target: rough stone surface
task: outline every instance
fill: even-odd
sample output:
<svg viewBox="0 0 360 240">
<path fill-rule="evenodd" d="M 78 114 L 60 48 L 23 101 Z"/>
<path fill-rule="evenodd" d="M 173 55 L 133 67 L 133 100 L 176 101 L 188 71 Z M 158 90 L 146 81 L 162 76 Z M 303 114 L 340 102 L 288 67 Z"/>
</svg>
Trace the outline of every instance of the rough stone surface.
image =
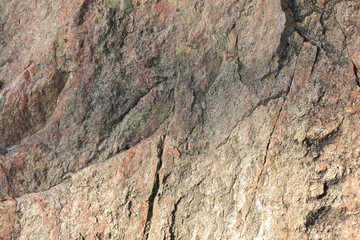
<svg viewBox="0 0 360 240">
<path fill-rule="evenodd" d="M 360 79 L 360 4 L 358 0 L 214 0 L 210 1 L 188 0 L 53 0 L 2 0 L 0 7 L 0 199 L 0 239 L 90 239 L 189 239 L 193 240 L 224 239 L 359 239 L 360 233 Z"/>
</svg>

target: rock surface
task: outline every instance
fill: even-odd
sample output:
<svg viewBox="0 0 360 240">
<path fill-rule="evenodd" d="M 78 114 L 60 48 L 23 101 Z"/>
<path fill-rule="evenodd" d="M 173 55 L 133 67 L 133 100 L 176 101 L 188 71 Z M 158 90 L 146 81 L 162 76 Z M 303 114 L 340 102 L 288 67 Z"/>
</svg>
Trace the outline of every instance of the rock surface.
<svg viewBox="0 0 360 240">
<path fill-rule="evenodd" d="M 150 239 L 357 239 L 360 235 L 360 95 L 360 3 L 356 0 L 252 0 L 217 0 L 209 1 L 187 0 L 77 0 L 33 1 L 3 0 L 0 9 L 0 196 L 4 201 L 0 201 L 0 239 Z"/>
</svg>

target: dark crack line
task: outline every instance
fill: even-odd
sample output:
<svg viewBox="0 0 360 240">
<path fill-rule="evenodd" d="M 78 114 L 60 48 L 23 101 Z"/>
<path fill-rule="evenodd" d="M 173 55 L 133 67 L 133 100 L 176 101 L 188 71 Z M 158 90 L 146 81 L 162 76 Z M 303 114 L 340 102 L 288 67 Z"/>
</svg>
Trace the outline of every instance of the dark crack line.
<svg viewBox="0 0 360 240">
<path fill-rule="evenodd" d="M 176 238 L 175 232 L 174 231 L 176 216 L 176 214 L 178 207 L 179 204 L 183 198 L 182 196 L 174 205 L 174 209 L 171 213 L 171 224 L 169 229 L 170 237 L 171 240 L 175 240 Z"/>
<path fill-rule="evenodd" d="M 317 49 L 314 61 L 310 72 L 311 76 L 313 73 L 317 62 L 318 62 L 320 55 L 320 51 L 321 51 L 320 47 L 317 47 Z"/>
<path fill-rule="evenodd" d="M 152 221 L 152 219 L 154 211 L 154 206 L 157 195 L 160 187 L 160 183 L 159 172 L 162 166 L 162 160 L 163 150 L 164 146 L 165 136 L 162 136 L 158 144 L 157 149 L 158 153 L 157 158 L 158 156 L 158 162 L 156 168 L 155 175 L 155 179 L 153 185 L 152 191 L 149 197 L 148 201 L 148 205 L 149 205 L 147 214 L 146 221 L 143 233 L 143 240 L 147 240 L 148 239 Z"/>
<path fill-rule="evenodd" d="M 309 212 L 306 218 L 305 226 L 305 230 L 306 232 L 313 226 L 321 219 L 331 210 L 331 206 L 323 206 L 313 211 Z"/>
<path fill-rule="evenodd" d="M 289 94 L 292 84 L 295 73 L 295 71 L 297 63 L 302 47 L 299 51 L 299 54 L 296 60 L 293 73 L 287 90 L 285 91 L 281 91 L 278 93 L 274 95 L 264 99 L 258 102 L 254 107 L 250 109 L 249 113 L 245 115 L 236 123 L 231 132 L 216 148 L 218 148 L 226 144 L 231 136 L 234 130 L 235 129 L 236 129 L 240 122 L 241 122 L 245 119 L 251 116 L 256 110 L 258 108 L 261 106 L 267 106 L 267 105 L 271 100 L 275 100 L 280 98 L 284 98 L 284 104 L 285 102 L 288 94 Z M 283 64 L 280 64 L 278 68 L 275 72 L 277 71 L 275 79 L 278 75 L 283 67 Z M 275 73 L 271 72 L 266 75 L 269 75 Z M 318 57 L 318 53 L 317 52 L 316 58 Z"/>
<path fill-rule="evenodd" d="M 355 81 L 358 87 L 360 87 L 360 79 L 358 74 L 358 70 L 354 62 L 352 62 L 353 66 L 354 73 L 355 79 Z"/>
<path fill-rule="evenodd" d="M 277 118 L 272 130 L 269 136 L 269 139 L 267 144 L 264 158 L 262 163 L 262 167 L 260 173 L 257 178 L 253 196 L 251 201 L 250 206 L 245 216 L 244 221 L 246 223 L 248 215 L 250 214 L 251 210 L 257 194 L 257 189 L 258 191 L 260 181 L 265 169 L 265 166 L 267 162 L 268 158 L 268 152 L 270 148 L 272 137 L 274 133 L 279 119 L 284 105 L 285 103 L 285 98 L 284 100 L 277 115 Z"/>
<path fill-rule="evenodd" d="M 268 159 L 268 152 L 269 152 L 272 139 L 274 133 L 276 128 L 285 104 L 287 101 L 288 96 L 291 90 L 293 84 L 293 80 L 295 76 L 296 71 L 296 67 L 300 54 L 302 50 L 302 46 L 296 59 L 292 76 L 288 88 L 284 97 L 282 98 L 284 99 L 282 104 L 277 115 L 276 121 L 271 132 L 269 136 L 269 140 L 267 144 L 264 158 L 262 164 L 262 168 L 259 175 L 258 176 L 255 187 L 253 196 L 251 201 L 250 206 L 244 218 L 244 223 L 246 223 L 248 215 L 250 214 L 253 205 L 257 194 L 257 192 L 261 178 L 264 173 L 265 167 L 267 163 Z"/>
<path fill-rule="evenodd" d="M 218 144 L 217 149 L 225 145 L 229 140 L 237 126 L 247 118 L 251 116 L 260 106 L 267 106 L 267 105 L 271 100 L 275 100 L 283 97 L 289 92 L 287 91 L 280 91 L 280 92 L 274 95 L 260 101 L 252 108 L 250 109 L 249 113 L 248 113 L 241 117 L 241 118 L 234 126 L 230 132 L 230 133 L 222 142 Z"/>
<path fill-rule="evenodd" d="M 305 156 L 309 156 L 313 152 L 317 153 L 317 156 L 312 159 L 317 160 L 322 154 L 323 147 L 329 144 L 329 142 L 337 137 L 341 127 L 344 121 L 345 117 L 342 117 L 336 128 L 335 128 L 325 135 L 321 137 L 317 138 L 310 138 L 306 137 L 303 142 L 304 143 L 306 147 L 306 151 L 307 151 Z"/>
<path fill-rule="evenodd" d="M 277 53 L 279 57 L 278 67 L 274 71 L 270 71 L 269 73 L 262 77 L 261 81 L 272 74 L 275 74 L 275 79 L 276 79 L 287 62 L 287 58 L 290 57 L 288 49 L 290 48 L 289 39 L 294 32 L 297 32 L 306 42 L 310 41 L 295 27 L 295 22 L 294 18 L 296 14 L 294 8 L 288 0 L 281 0 L 281 6 L 286 18 L 285 28 L 284 28 L 278 48 Z M 253 107 L 248 114 L 244 115 L 234 126 L 231 132 L 216 148 L 218 148 L 226 144 L 231 136 L 234 129 L 236 129 L 240 122 L 241 122 L 248 117 L 250 117 L 257 108 L 261 106 L 266 106 L 271 100 L 275 100 L 279 98 L 284 98 L 284 104 L 286 100 L 286 97 L 290 91 L 291 86 L 295 71 L 295 69 L 292 77 L 289 86 L 286 91 L 282 91 L 273 96 L 267 98 L 262 100 Z M 311 73 L 314 71 L 314 66 L 317 61 L 319 57 L 320 52 L 320 48 L 317 46 L 317 51 L 313 67 L 312 66 Z M 241 75 L 239 69 L 238 69 L 238 73 L 240 78 L 240 82 L 244 84 L 241 79 Z M 302 46 L 299 52 L 298 58 L 302 49 Z M 238 63 L 241 64 L 240 60 L 237 59 Z M 237 68 L 241 68 L 240 64 Z M 297 59 L 295 65 L 295 67 L 297 63 Z M 315 45 L 310 42 L 311 44 L 315 46 Z"/>
</svg>

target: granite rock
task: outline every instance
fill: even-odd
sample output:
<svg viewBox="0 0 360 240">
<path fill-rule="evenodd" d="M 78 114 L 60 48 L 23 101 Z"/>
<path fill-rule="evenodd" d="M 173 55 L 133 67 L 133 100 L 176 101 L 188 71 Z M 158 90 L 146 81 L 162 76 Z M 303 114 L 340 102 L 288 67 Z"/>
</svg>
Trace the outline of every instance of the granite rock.
<svg viewBox="0 0 360 240">
<path fill-rule="evenodd" d="M 75 0 L 35 1 L 5 0 L 0 5 L 0 192 L 0 239 L 143 239 L 196 239 L 357 239 L 360 234 L 360 124 L 360 29 L 360 5 L 358 0 L 253 0 L 216 0 L 210 1 L 188 0 Z"/>
</svg>

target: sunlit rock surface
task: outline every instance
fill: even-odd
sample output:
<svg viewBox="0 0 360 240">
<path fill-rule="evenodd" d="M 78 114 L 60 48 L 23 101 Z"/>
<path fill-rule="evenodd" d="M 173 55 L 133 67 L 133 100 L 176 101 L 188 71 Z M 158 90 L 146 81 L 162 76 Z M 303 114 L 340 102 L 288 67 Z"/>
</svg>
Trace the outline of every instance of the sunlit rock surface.
<svg viewBox="0 0 360 240">
<path fill-rule="evenodd" d="M 360 235 L 360 95 L 360 3 L 356 0 L 341 1 L 335 0 L 214 0 L 210 1 L 188 0 L 52 0 L 1 0 L 0 12 L 0 239 L 129 239 L 187 239 L 196 240 L 219 239 L 357 239 Z"/>
</svg>

